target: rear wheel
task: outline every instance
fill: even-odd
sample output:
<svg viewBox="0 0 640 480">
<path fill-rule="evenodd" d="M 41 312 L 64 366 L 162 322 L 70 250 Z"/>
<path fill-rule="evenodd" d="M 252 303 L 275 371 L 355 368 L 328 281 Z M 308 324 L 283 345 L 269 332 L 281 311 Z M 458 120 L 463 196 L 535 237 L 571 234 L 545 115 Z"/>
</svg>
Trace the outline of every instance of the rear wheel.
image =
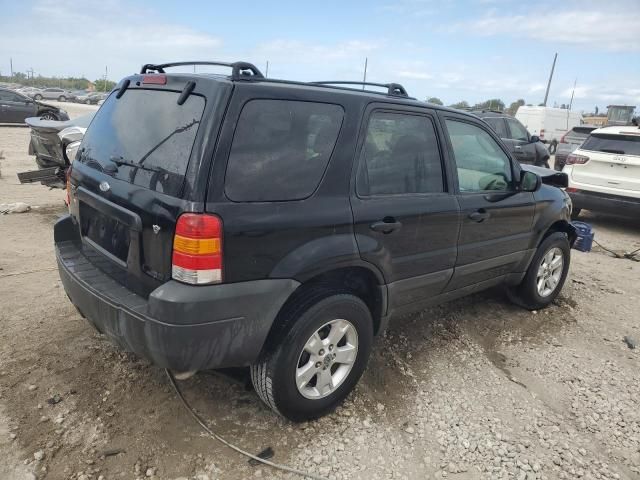
<svg viewBox="0 0 640 480">
<path fill-rule="evenodd" d="M 554 140 L 554 141 L 551 142 L 548 149 L 550 154 L 555 154 L 556 152 L 558 142 Z"/>
<path fill-rule="evenodd" d="M 58 97 L 58 101 L 62 102 L 66 102 L 66 97 L 63 95 L 62 95 Z"/>
<path fill-rule="evenodd" d="M 549 305 L 557 296 L 563 287 L 570 266 L 570 246 L 565 233 L 555 232 L 544 239 L 538 248 L 523 280 L 518 286 L 508 288 L 509 296 L 513 302 L 529 310 L 541 309 Z"/>
<path fill-rule="evenodd" d="M 42 100 L 43 97 L 41 96 L 43 95 L 37 94 L 34 96 L 34 100 Z"/>
<path fill-rule="evenodd" d="M 359 298 L 348 293 L 312 292 L 289 305 L 278 320 L 281 325 L 277 335 L 272 335 L 278 343 L 266 346 L 258 362 L 251 366 L 251 376 L 253 385 L 261 399 L 276 412 L 293 421 L 302 421 L 319 417 L 331 411 L 340 404 L 354 387 L 366 367 L 373 339 L 373 326 L 371 314 L 365 303 Z"/>
</svg>

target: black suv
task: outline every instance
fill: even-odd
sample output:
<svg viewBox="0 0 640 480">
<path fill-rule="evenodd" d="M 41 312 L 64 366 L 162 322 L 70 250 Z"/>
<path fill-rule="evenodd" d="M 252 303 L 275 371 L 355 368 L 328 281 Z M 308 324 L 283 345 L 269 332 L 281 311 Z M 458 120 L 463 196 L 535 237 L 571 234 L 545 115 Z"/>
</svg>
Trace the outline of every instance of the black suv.
<svg viewBox="0 0 640 480">
<path fill-rule="evenodd" d="M 87 131 L 68 178 L 69 214 L 55 224 L 55 246 L 60 275 L 69 298 L 92 325 L 118 345 L 185 376 L 209 368 L 248 366 L 258 395 L 274 410 L 294 421 L 317 417 L 333 409 L 355 386 L 367 363 L 375 335 L 382 333 L 391 315 L 418 310 L 497 285 L 506 285 L 512 299 L 529 310 L 543 308 L 558 295 L 567 274 L 575 231 L 570 222 L 571 200 L 562 190 L 542 182 L 563 184 L 564 174 L 541 169 L 536 173 L 523 169 L 492 130 L 475 116 L 410 99 L 399 84 L 380 85 L 382 93 L 335 83 L 306 83 L 265 79 L 253 64 L 231 63 L 232 75 L 165 74 L 166 68 L 177 64 L 145 65 L 141 73 L 122 80 L 96 114 Z"/>
<path fill-rule="evenodd" d="M 472 113 L 487 122 L 498 135 L 509 149 L 513 157 L 521 163 L 549 168 L 549 163 L 550 155 L 547 147 L 543 144 L 538 136 L 532 136 L 521 122 L 515 118 L 502 112 L 481 110 L 483 111 L 473 111 Z"/>
</svg>

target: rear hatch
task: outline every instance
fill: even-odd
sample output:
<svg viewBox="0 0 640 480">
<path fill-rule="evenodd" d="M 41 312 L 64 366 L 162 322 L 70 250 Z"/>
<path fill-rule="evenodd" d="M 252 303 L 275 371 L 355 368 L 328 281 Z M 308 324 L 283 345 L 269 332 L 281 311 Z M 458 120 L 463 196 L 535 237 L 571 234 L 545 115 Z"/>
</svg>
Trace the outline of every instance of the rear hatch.
<svg viewBox="0 0 640 480">
<path fill-rule="evenodd" d="M 572 171 L 572 178 L 575 182 L 579 183 L 631 191 L 640 191 L 640 134 L 612 134 L 596 133 L 589 136 L 577 153 L 588 157 L 590 159 L 583 165 L 575 165 Z"/>
<path fill-rule="evenodd" d="M 216 138 L 217 127 L 212 120 L 220 116 L 214 112 L 231 87 L 228 82 L 167 75 L 144 75 L 130 78 L 126 89 L 119 99 L 116 92 L 112 93 L 98 111 L 86 133 L 73 165 L 70 181 L 72 196 L 70 212 L 78 221 L 83 252 L 93 264 L 136 293 L 144 296 L 171 277 L 171 251 L 176 220 L 183 211 L 201 211 L 205 192 L 197 187 L 198 180 L 208 175 L 210 152 L 206 147 L 208 138 Z M 155 82 L 145 86 L 145 81 Z"/>
</svg>

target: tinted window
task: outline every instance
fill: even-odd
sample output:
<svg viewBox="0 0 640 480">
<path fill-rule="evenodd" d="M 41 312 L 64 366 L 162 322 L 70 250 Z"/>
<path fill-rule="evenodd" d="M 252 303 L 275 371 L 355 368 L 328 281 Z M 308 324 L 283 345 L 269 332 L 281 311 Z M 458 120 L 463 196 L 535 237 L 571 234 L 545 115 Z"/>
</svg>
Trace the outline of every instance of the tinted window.
<svg viewBox="0 0 640 480">
<path fill-rule="evenodd" d="M 267 100 L 254 100 L 247 103 L 242 110 L 234 136 L 227 168 L 225 190 L 226 195 L 233 201 L 270 201 L 303 199 L 311 195 L 318 185 L 326 168 L 336 142 L 343 118 L 343 109 L 336 105 L 297 101 Z"/>
<path fill-rule="evenodd" d="M 435 128 L 431 119 L 423 116 L 383 112 L 376 112 L 371 115 L 368 125 L 364 144 L 362 150 L 357 190 L 360 195 L 374 195 L 443 192 L 443 181 L 442 166 Z"/>
<path fill-rule="evenodd" d="M 479 127 L 468 123 L 447 119 L 446 123 L 451 142 L 456 163 L 460 190 L 464 192 L 489 191 L 504 191 L 511 189 L 512 176 L 510 160 L 494 139 L 486 131 Z"/>
<path fill-rule="evenodd" d="M 494 117 L 483 118 L 492 128 L 496 132 L 500 138 L 510 138 L 507 132 L 504 120 L 502 118 Z"/>
<path fill-rule="evenodd" d="M 180 94 L 176 92 L 130 89 L 118 100 L 115 95 L 111 95 L 96 113 L 85 135 L 78 160 L 100 170 L 117 167 L 114 177 L 147 188 L 175 196 L 180 192 L 193 145 L 205 104 L 205 99 L 196 95 L 190 95 L 183 105 L 178 105 L 177 101 Z"/>
<path fill-rule="evenodd" d="M 529 141 L 528 133 L 526 129 L 519 121 L 512 119 L 506 119 L 507 123 L 508 123 L 511 134 L 510 138 L 523 141 Z"/>
<path fill-rule="evenodd" d="M 625 135 L 592 134 L 585 141 L 580 149 L 608 153 L 633 155 L 640 156 L 640 136 Z"/>
</svg>

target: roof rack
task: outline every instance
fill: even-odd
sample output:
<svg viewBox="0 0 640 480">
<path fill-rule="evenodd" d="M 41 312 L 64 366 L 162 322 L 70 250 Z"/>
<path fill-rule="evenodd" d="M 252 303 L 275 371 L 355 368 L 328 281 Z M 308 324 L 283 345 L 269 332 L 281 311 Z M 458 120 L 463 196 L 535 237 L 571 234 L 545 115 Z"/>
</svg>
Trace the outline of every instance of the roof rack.
<svg viewBox="0 0 640 480">
<path fill-rule="evenodd" d="M 170 67 L 192 65 L 206 65 L 223 66 L 232 68 L 231 78 L 234 80 L 242 80 L 261 79 L 265 78 L 264 76 L 256 66 L 247 62 L 236 62 L 230 63 L 206 61 L 187 61 L 185 62 L 176 62 L 160 64 L 145 64 L 141 69 L 140 73 L 143 74 L 154 72 L 161 73 L 165 73 L 164 69 Z"/>
<path fill-rule="evenodd" d="M 386 84 L 369 82 L 351 81 L 318 81 L 309 83 L 318 85 L 361 85 L 364 89 L 364 86 L 373 86 L 387 88 L 387 95 L 392 96 L 408 97 L 407 91 L 405 89 L 402 85 L 395 83 L 390 83 Z"/>
<path fill-rule="evenodd" d="M 503 111 L 491 109 L 475 109 L 471 108 L 468 110 L 472 113 L 488 113 L 505 114 L 505 112 Z"/>
</svg>

